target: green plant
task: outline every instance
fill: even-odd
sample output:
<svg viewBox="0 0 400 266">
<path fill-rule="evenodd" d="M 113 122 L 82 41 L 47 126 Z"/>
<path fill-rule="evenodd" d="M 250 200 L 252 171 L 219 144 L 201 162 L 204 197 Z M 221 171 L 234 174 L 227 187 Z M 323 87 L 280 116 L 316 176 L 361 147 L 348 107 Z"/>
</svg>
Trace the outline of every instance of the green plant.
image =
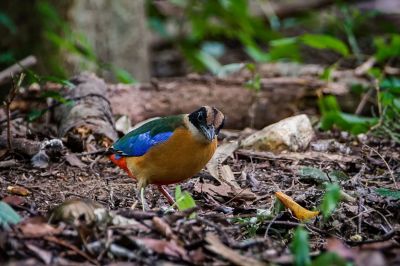
<svg viewBox="0 0 400 266">
<path fill-rule="evenodd" d="M 230 222 L 235 223 L 242 224 L 240 225 L 245 225 L 245 233 L 248 238 L 252 238 L 256 236 L 258 231 L 263 225 L 266 220 L 271 218 L 271 214 L 269 210 L 259 209 L 258 208 L 256 216 L 250 217 L 235 217 L 230 219 Z"/>
<path fill-rule="evenodd" d="M 354 134 L 357 134 L 366 132 L 374 125 L 378 122 L 377 118 L 364 117 L 347 113 L 342 112 L 337 101 L 335 96 L 326 96 L 321 98 L 320 98 L 318 103 L 321 114 L 320 127 L 324 130 L 329 130 L 335 126 L 342 130 L 348 131 Z"/>
<path fill-rule="evenodd" d="M 175 201 L 177 206 L 180 211 L 182 211 L 196 207 L 196 203 L 195 201 L 190 194 L 186 191 L 182 192 L 180 185 L 177 185 L 175 191 Z M 190 218 L 194 218 L 195 217 L 195 213 L 193 213 L 190 217 Z"/>
<path fill-rule="evenodd" d="M 384 188 L 379 188 L 375 190 L 375 192 L 382 196 L 387 197 L 388 197 L 399 200 L 400 198 L 400 190 L 392 190 Z"/>
<path fill-rule="evenodd" d="M 339 266 L 351 266 L 352 264 L 341 257 L 337 254 L 333 252 L 324 252 L 315 259 L 311 260 L 309 244 L 309 238 L 308 233 L 303 226 L 298 226 L 295 231 L 292 242 L 290 246 L 291 251 L 293 255 L 293 260 L 294 260 L 293 264 L 296 266 L 328 266 L 332 265 Z"/>
<path fill-rule="evenodd" d="M 334 183 L 326 183 L 326 187 L 325 192 L 320 208 L 321 211 L 325 220 L 327 220 L 335 209 L 338 204 L 340 200 L 341 195 L 340 192 L 340 188 L 338 184 Z"/>
<path fill-rule="evenodd" d="M 292 253 L 294 257 L 294 265 L 299 266 L 307 266 L 311 265 L 311 260 L 309 246 L 309 239 L 308 232 L 302 227 L 304 226 L 298 226 L 296 230 L 295 231 L 293 239 L 290 248 Z"/>
</svg>

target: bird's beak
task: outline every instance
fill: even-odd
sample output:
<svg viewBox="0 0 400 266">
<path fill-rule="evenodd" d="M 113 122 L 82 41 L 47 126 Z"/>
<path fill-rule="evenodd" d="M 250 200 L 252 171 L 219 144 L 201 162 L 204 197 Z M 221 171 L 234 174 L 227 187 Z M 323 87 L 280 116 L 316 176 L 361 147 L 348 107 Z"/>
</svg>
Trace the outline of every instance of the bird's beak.
<svg viewBox="0 0 400 266">
<path fill-rule="evenodd" d="M 201 125 L 200 127 L 202 131 L 202 132 L 206 138 L 210 141 L 212 141 L 215 137 L 215 129 L 213 125 L 209 126 L 207 126 Z"/>
</svg>

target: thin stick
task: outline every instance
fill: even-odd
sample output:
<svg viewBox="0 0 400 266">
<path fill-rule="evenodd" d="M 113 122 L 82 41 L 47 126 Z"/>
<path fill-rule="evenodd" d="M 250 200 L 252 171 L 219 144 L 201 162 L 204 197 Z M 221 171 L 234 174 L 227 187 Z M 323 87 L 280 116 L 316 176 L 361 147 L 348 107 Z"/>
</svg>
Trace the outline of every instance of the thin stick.
<svg viewBox="0 0 400 266">
<path fill-rule="evenodd" d="M 397 189 L 399 188 L 396 181 L 392 170 L 385 159 L 384 158 L 377 150 L 371 147 L 366 144 L 362 144 L 367 147 L 378 155 L 382 160 L 387 168 L 389 172 L 395 187 Z"/>
<path fill-rule="evenodd" d="M 14 83 L 14 79 L 12 76 L 12 87 L 8 95 L 5 100 L 6 111 L 7 117 L 7 147 L 10 152 L 12 149 L 12 143 L 11 124 L 11 113 L 10 108 L 11 104 L 14 99 L 23 80 L 25 76 L 24 72 L 19 76 L 17 84 Z"/>
<path fill-rule="evenodd" d="M 18 62 L 4 70 L 0 72 L 0 84 L 2 84 L 6 82 L 11 78 L 21 72 L 25 69 L 36 64 L 37 60 L 35 56 L 31 55 L 27 57 Z"/>
</svg>

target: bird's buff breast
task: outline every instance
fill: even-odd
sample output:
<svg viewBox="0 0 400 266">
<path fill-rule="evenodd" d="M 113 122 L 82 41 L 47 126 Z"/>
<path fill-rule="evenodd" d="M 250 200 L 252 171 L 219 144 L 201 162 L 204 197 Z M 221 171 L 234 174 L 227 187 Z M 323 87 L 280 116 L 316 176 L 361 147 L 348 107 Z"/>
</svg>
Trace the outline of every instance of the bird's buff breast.
<svg viewBox="0 0 400 266">
<path fill-rule="evenodd" d="M 188 130 L 182 128 L 176 130 L 169 140 L 150 149 L 145 155 L 138 157 L 127 157 L 127 164 L 129 169 L 138 180 L 142 180 L 147 184 L 157 184 L 161 185 L 168 184 L 177 183 L 193 176 L 201 170 L 211 158 L 214 153 L 217 146 L 217 140 L 215 139 L 209 143 L 203 143 L 196 140 Z"/>
</svg>

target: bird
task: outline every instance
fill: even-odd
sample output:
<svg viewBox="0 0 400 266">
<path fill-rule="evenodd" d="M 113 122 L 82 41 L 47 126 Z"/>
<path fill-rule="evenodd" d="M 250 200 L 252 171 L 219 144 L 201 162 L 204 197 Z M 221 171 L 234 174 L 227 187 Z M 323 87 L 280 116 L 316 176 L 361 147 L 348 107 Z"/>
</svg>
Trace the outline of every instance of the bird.
<svg viewBox="0 0 400 266">
<path fill-rule="evenodd" d="M 144 211 L 147 207 L 144 195 L 146 186 L 150 184 L 157 185 L 158 190 L 165 196 L 171 205 L 175 204 L 174 200 L 163 185 L 179 183 L 197 174 L 207 163 L 212 157 L 217 147 L 217 137 L 221 129 L 224 125 L 225 117 L 223 113 L 215 107 L 207 106 L 203 106 L 189 114 L 183 114 L 163 117 L 150 120 L 119 139 L 110 147 L 111 154 L 109 158 L 115 164 L 121 168 L 131 177 L 137 180 L 137 197 L 141 202 Z"/>
</svg>

